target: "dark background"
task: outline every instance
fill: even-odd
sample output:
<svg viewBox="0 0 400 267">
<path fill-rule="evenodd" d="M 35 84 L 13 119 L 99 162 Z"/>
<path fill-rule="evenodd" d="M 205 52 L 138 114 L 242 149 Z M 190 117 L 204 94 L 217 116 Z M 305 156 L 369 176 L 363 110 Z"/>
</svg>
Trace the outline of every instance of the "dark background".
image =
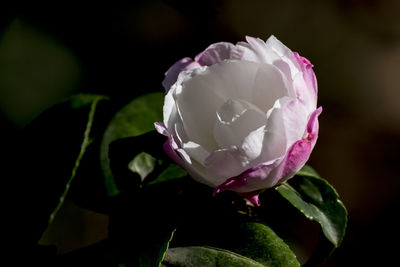
<svg viewBox="0 0 400 267">
<path fill-rule="evenodd" d="M 290 48 L 311 60 L 319 83 L 319 104 L 325 109 L 320 117 L 320 136 L 309 163 L 337 189 L 349 212 L 349 225 L 343 244 L 323 266 L 384 266 L 396 261 L 396 242 L 399 237 L 396 215 L 399 203 L 398 192 L 400 184 L 398 172 L 400 141 L 400 26 L 400 2 L 395 0 L 379 0 L 275 1 L 206 0 L 199 2 L 166 0 L 152 1 L 115 1 L 103 4 L 76 3 L 69 1 L 58 1 L 51 4 L 38 2 L 9 4 L 0 8 L 0 125 L 3 138 L 3 148 L 11 148 L 8 140 L 42 111 L 66 97 L 77 92 L 89 92 L 110 95 L 115 101 L 126 102 L 143 93 L 162 90 L 163 73 L 177 60 L 186 56 L 193 57 L 213 42 L 226 41 L 235 43 L 244 39 L 245 34 L 266 40 L 272 33 Z M 88 228 L 80 228 L 80 244 L 88 244 L 103 237 L 108 218 L 80 211 L 78 223 L 92 225 Z M 68 208 L 60 216 L 58 223 L 68 228 Z M 66 252 L 76 246 L 76 240 L 67 240 Z M 43 239 L 42 243 L 52 243 L 49 237 Z"/>
</svg>

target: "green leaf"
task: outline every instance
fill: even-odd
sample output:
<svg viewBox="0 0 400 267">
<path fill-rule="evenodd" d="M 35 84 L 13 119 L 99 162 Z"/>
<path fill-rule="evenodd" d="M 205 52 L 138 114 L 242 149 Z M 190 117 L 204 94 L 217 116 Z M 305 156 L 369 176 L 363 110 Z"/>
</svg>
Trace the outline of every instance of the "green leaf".
<svg viewBox="0 0 400 267">
<path fill-rule="evenodd" d="M 72 182 L 76 177 L 80 173 L 82 160 L 86 160 L 86 153 L 94 137 L 93 124 L 97 127 L 100 118 L 97 113 L 100 101 L 108 98 L 102 95 L 80 94 L 71 97 L 45 111 L 25 127 L 21 135 L 16 137 L 14 145 L 18 152 L 13 163 L 15 172 L 14 179 L 15 184 L 14 191 L 18 192 L 13 200 L 24 210 L 19 221 L 23 224 L 20 230 L 21 234 L 26 232 L 25 236 L 33 243 L 37 242 L 45 229 L 53 219 L 57 211 L 61 206 L 66 196 L 74 187 Z M 36 220 L 22 220 L 29 217 Z"/>
<path fill-rule="evenodd" d="M 334 188 L 325 180 L 320 177 L 311 167 L 306 165 L 299 171 L 295 177 L 286 183 L 276 187 L 276 190 L 296 208 L 301 212 L 309 219 L 318 222 L 321 227 L 323 235 L 321 233 L 314 253 L 304 266 L 316 266 L 332 253 L 334 249 L 338 247 L 342 241 L 344 236 L 347 224 L 347 212 L 342 202 L 338 199 L 338 195 Z"/>
<path fill-rule="evenodd" d="M 75 54 L 64 44 L 38 27 L 21 16 L 12 18 L 8 27 L 2 29 L 0 33 L 0 100 L 1 114 L 20 127 L 26 126 L 30 121 L 54 103 L 58 99 L 68 96 L 78 88 L 81 80 L 81 65 Z"/>
<path fill-rule="evenodd" d="M 65 188 L 60 198 L 59 197 L 59 202 L 54 210 L 50 215 L 49 220 L 49 224 L 51 224 L 55 216 L 63 204 L 71 186 L 71 184 L 75 177 L 80 164 L 82 158 L 85 153 L 86 149 L 90 143 L 90 133 L 93 123 L 97 105 L 100 100 L 108 99 L 104 96 L 98 95 L 80 94 L 82 95 L 76 95 L 71 97 L 69 102 L 71 103 L 71 108 L 76 109 L 86 105 L 90 104 L 90 109 L 88 114 L 86 126 L 85 130 L 83 134 L 83 139 L 81 144 L 80 151 L 77 157 L 69 179 L 65 186 Z"/>
<path fill-rule="evenodd" d="M 324 234 L 329 241 L 336 247 L 339 246 L 344 236 L 347 222 L 347 212 L 342 202 L 338 199 L 338 195 L 334 188 L 325 180 L 319 177 L 319 176 L 310 166 L 305 166 L 296 176 L 288 182 L 277 187 L 276 190 L 294 206 L 302 212 L 305 216 L 311 220 L 317 221 L 321 226 Z"/>
<path fill-rule="evenodd" d="M 128 163 L 128 168 L 133 172 L 139 174 L 140 177 L 142 182 L 143 182 L 148 175 L 156 168 L 157 160 L 157 159 L 153 157 L 149 154 L 144 152 L 140 152 L 131 162 Z"/>
<path fill-rule="evenodd" d="M 151 93 L 135 99 L 128 104 L 119 111 L 116 114 L 108 126 L 103 136 L 101 147 L 100 156 L 102 168 L 105 178 L 105 184 L 109 195 L 112 196 L 118 195 L 119 191 L 115 183 L 113 175 L 110 168 L 109 151 L 109 146 L 113 141 L 124 138 L 138 136 L 151 131 L 154 130 L 154 122 L 161 121 L 162 117 L 163 100 L 165 95 L 162 93 Z"/>
<path fill-rule="evenodd" d="M 237 267 L 262 267 L 265 266 L 255 261 L 229 251 L 216 248 L 208 247 L 194 246 L 192 247 L 182 247 L 172 248 L 168 250 L 165 256 L 163 263 L 169 266 L 191 266 L 214 267 L 224 266 Z"/>
<path fill-rule="evenodd" d="M 139 257 L 139 266 L 158 267 L 161 265 L 162 260 L 163 260 L 168 249 L 169 244 L 173 237 L 173 235 L 174 231 L 166 233 L 165 234 L 162 239 L 158 240 L 154 242 L 152 247 L 147 248 L 145 252 L 140 254 Z"/>
<path fill-rule="evenodd" d="M 154 180 L 150 181 L 147 185 L 152 185 L 170 181 L 180 179 L 186 177 L 187 175 L 186 170 L 185 172 L 182 168 L 175 164 L 171 164 Z"/>
<path fill-rule="evenodd" d="M 342 202 L 338 199 L 339 197 L 335 190 L 327 181 L 323 179 L 309 166 L 306 166 L 299 171 L 295 177 L 288 182 L 277 187 L 276 190 L 294 206 L 302 212 L 308 219 L 316 221 L 320 224 L 327 239 L 336 247 L 338 247 L 343 239 L 345 232 L 347 221 L 347 212 Z"/>
<path fill-rule="evenodd" d="M 236 238 L 241 241 L 236 243 L 236 245 L 227 248 L 237 253 L 252 259 L 267 266 L 285 267 L 300 266 L 295 254 L 291 250 L 285 242 L 279 237 L 275 233 L 271 228 L 264 224 L 256 222 L 246 222 L 241 224 L 239 229 L 235 232 Z"/>
</svg>

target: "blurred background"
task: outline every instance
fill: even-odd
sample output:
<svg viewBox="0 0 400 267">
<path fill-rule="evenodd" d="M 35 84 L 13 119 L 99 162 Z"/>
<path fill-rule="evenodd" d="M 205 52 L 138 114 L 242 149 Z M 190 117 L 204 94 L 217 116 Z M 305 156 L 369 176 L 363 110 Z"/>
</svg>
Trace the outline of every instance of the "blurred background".
<svg viewBox="0 0 400 267">
<path fill-rule="evenodd" d="M 0 9 L 0 125 L 5 147 L 12 146 L 7 141 L 42 111 L 70 95 L 80 92 L 106 94 L 119 101 L 127 102 L 140 94 L 162 90 L 161 83 L 165 71 L 177 60 L 185 56 L 193 57 L 213 42 L 226 41 L 235 43 L 244 39 L 245 34 L 266 40 L 272 34 L 293 50 L 308 58 L 313 63 L 319 84 L 319 104 L 325 109 L 320 117 L 320 136 L 309 163 L 337 189 L 349 212 L 349 224 L 343 244 L 323 266 L 388 266 L 397 261 L 399 228 L 395 215 L 399 208 L 400 110 L 400 2 L 396 0 L 304 0 L 300 1 L 224 0 L 195 2 L 180 0 L 148 0 L 144 1 L 117 1 L 93 4 L 67 1 L 57 1 L 50 4 L 37 1 L 17 5 L 10 4 Z M 108 221 L 100 215 L 91 216 L 83 212 L 78 221 L 98 226 L 83 232 L 82 241 L 100 239 Z M 68 217 L 68 210 L 60 216 L 59 223 Z"/>
</svg>

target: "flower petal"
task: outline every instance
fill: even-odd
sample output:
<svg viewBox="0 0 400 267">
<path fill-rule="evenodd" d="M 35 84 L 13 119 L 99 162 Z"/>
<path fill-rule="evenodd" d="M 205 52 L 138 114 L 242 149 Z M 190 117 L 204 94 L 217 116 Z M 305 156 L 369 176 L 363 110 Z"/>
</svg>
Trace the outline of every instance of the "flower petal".
<svg viewBox="0 0 400 267">
<path fill-rule="evenodd" d="M 296 51 L 294 54 L 297 60 L 302 72 L 297 75 L 296 76 L 293 81 L 295 91 L 300 101 L 309 108 L 310 111 L 316 109 L 317 97 L 317 92 L 318 90 L 317 85 L 317 81 L 314 72 L 312 68 L 313 66 L 310 61 L 305 58 L 300 56 Z"/>
<path fill-rule="evenodd" d="M 162 84 L 166 91 L 168 91 L 173 84 L 177 81 L 178 76 L 180 72 L 186 70 L 191 70 L 200 67 L 201 65 L 195 61 L 187 57 L 186 57 L 177 62 L 169 68 L 167 72 L 165 73 L 165 77 L 162 83 Z"/>
<path fill-rule="evenodd" d="M 198 69 L 191 73 L 181 73 L 180 77 L 183 81 L 181 90 L 175 90 L 175 97 L 178 111 L 184 124 L 184 127 L 189 139 L 200 145 L 209 151 L 215 150 L 219 148 L 214 139 L 213 131 L 215 118 L 215 113 L 229 98 L 236 99 L 240 99 L 251 102 L 251 90 L 248 89 L 253 87 L 254 77 L 258 67 L 256 63 L 240 61 L 225 61 L 204 69 Z M 185 80 L 183 75 L 190 75 L 190 79 Z"/>
<path fill-rule="evenodd" d="M 204 162 L 207 157 L 208 157 L 209 153 L 202 147 L 200 145 L 190 141 L 188 142 L 183 144 L 183 148 L 187 154 L 201 164 L 204 165 Z"/>
<path fill-rule="evenodd" d="M 214 125 L 214 136 L 216 141 L 221 148 L 227 148 L 233 146 L 239 146 L 243 141 L 245 137 L 249 135 L 249 133 L 255 130 L 267 122 L 267 118 L 265 114 L 255 106 L 243 100 L 234 100 L 230 99 L 220 107 L 217 112 L 217 118 Z"/>
<path fill-rule="evenodd" d="M 226 181 L 228 177 L 234 177 L 238 175 L 244 171 L 247 167 L 241 158 L 241 151 L 235 147 L 227 148 L 218 150 L 213 152 L 206 158 L 205 162 L 205 166 L 209 175 L 212 176 L 217 177 L 216 184 L 216 186 Z"/>
<path fill-rule="evenodd" d="M 287 153 L 285 158 L 280 166 L 277 168 L 278 172 L 275 179 L 277 183 L 281 183 L 293 177 L 304 165 L 308 159 L 314 146 L 318 136 L 318 127 L 319 129 L 318 118 L 319 114 L 322 112 L 322 108 L 320 107 L 311 114 L 305 131 L 304 138 L 295 142 L 291 147 Z"/>
<path fill-rule="evenodd" d="M 278 57 L 273 59 L 273 64 L 283 71 L 287 76 L 288 78 L 292 78 L 293 79 L 301 69 L 293 52 L 281 42 L 274 36 L 272 36 L 274 35 L 270 36 L 266 42 L 266 46 L 271 50 L 277 55 L 277 56 Z"/>
<path fill-rule="evenodd" d="M 180 117 L 177 110 L 175 100 L 173 96 L 173 90 L 169 90 L 164 99 L 163 112 L 164 125 L 168 130 L 168 131 L 172 133 L 175 127 L 174 124 L 175 126 L 176 121 L 180 120 Z"/>
<path fill-rule="evenodd" d="M 211 45 L 204 51 L 196 56 L 194 60 L 203 66 L 210 66 L 221 62 L 228 59 L 233 60 L 233 59 L 238 60 L 242 58 L 243 51 L 231 43 L 223 42 L 219 42 L 221 43 L 216 43 Z"/>
<path fill-rule="evenodd" d="M 282 97 L 286 96 L 295 97 L 295 95 L 291 85 L 283 75 L 281 71 L 273 65 L 269 64 L 260 64 L 256 74 L 253 87 L 251 91 L 253 93 L 251 102 L 260 108 L 263 112 L 267 112 L 274 104 L 276 100 Z"/>
<path fill-rule="evenodd" d="M 238 176 L 229 179 L 223 183 L 218 186 L 215 191 L 217 193 L 223 190 L 228 190 L 241 193 L 252 192 L 262 189 L 269 188 L 275 185 L 275 181 L 272 179 L 276 176 L 273 175 L 277 166 L 281 163 L 282 159 L 281 158 L 273 161 L 264 163 L 250 168 Z"/>
<path fill-rule="evenodd" d="M 309 114 L 303 104 L 296 100 L 289 100 L 282 104 L 282 115 L 281 119 L 283 123 L 284 129 L 287 145 L 286 150 L 291 146 L 297 141 L 303 138 L 306 128 L 308 121 Z"/>
<path fill-rule="evenodd" d="M 185 163 L 181 156 L 177 152 L 177 146 L 172 136 L 169 136 L 167 140 L 163 145 L 163 148 L 168 157 L 169 157 L 177 164 L 181 167 L 183 168 L 185 167 Z"/>
</svg>

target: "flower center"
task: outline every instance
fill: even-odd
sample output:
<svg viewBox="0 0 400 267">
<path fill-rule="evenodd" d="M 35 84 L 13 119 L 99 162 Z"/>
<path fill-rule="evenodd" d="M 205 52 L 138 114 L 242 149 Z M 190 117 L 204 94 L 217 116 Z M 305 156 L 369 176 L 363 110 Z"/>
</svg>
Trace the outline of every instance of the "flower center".
<svg viewBox="0 0 400 267">
<path fill-rule="evenodd" d="M 213 131 L 216 142 L 221 148 L 225 148 L 234 146 L 238 146 L 242 143 L 243 139 L 253 131 L 266 124 L 267 118 L 265 114 L 255 105 L 243 100 L 228 99 L 217 111 L 214 126 L 214 131 Z"/>
</svg>

